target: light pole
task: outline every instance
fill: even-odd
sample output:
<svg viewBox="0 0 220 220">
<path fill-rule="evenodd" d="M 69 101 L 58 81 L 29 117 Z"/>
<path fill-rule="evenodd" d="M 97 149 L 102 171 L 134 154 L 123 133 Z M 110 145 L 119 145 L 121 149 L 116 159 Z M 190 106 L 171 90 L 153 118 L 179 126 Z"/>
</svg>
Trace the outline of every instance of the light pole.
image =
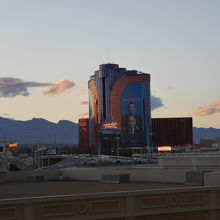
<svg viewBox="0 0 220 220">
<path fill-rule="evenodd" d="M 150 162 L 152 162 L 153 156 L 153 132 L 150 132 Z"/>
<path fill-rule="evenodd" d="M 80 167 L 81 162 L 80 158 L 81 160 L 80 155 L 80 151 L 79 149 L 78 160 L 78 166 Z"/>
<path fill-rule="evenodd" d="M 119 156 L 119 139 L 118 141 L 119 137 L 118 135 L 120 130 L 118 128 L 117 130 L 117 156 Z"/>
<path fill-rule="evenodd" d="M 99 130 L 98 135 L 99 133 L 98 144 L 98 160 L 100 163 L 101 155 L 101 134 Z"/>
</svg>

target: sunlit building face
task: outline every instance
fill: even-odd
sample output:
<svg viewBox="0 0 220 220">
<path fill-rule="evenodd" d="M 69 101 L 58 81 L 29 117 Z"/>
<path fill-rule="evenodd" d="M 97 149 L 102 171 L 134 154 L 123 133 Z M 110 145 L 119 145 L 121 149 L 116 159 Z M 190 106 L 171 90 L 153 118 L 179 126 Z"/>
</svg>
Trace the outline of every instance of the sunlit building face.
<svg viewBox="0 0 220 220">
<path fill-rule="evenodd" d="M 175 136 L 175 145 L 187 143 L 192 143 L 192 123 L 186 123 L 190 126 L 182 126 L 182 118 L 180 122 L 175 120 L 175 123 L 171 123 L 172 120 L 166 119 L 166 122 L 162 123 L 162 119 L 153 120 L 153 127 L 151 124 L 150 91 L 150 74 L 145 73 L 141 73 L 136 70 L 126 70 L 126 68 L 121 68 L 118 64 L 103 64 L 99 66 L 99 70 L 95 71 L 88 82 L 89 94 L 89 120 L 87 124 L 89 133 L 89 146 L 98 148 L 101 144 L 101 137 L 103 125 L 109 120 L 117 124 L 117 129 L 119 130 L 116 137 L 106 138 L 109 140 L 118 140 L 118 134 L 120 139 L 121 147 L 147 147 L 149 151 L 152 144 L 152 137 L 154 144 L 167 145 L 173 145 L 169 139 L 170 135 L 167 135 L 167 130 L 170 130 L 170 122 L 176 131 Z M 134 142 L 134 140 L 130 141 L 128 136 L 126 137 L 127 128 L 137 128 L 140 135 Z M 110 143 L 111 146 L 118 146 L 119 142 L 115 143 Z M 178 128 L 185 128 L 184 132 Z M 185 132 L 185 138 L 182 138 Z M 84 133 L 81 138 L 84 138 Z M 179 124 L 177 127 L 174 125 Z M 107 146 L 103 144 L 104 147 Z"/>
<path fill-rule="evenodd" d="M 90 146 L 98 147 L 98 143 L 100 143 L 97 137 L 100 137 L 100 130 L 103 124 L 106 120 L 111 119 L 117 123 L 118 127 L 121 131 L 123 130 L 122 119 L 122 115 L 131 116 L 136 116 L 128 121 L 128 117 L 126 120 L 127 125 L 133 128 L 138 125 L 145 139 L 141 140 L 137 144 L 137 146 L 150 146 L 149 140 L 150 126 L 150 74 L 140 73 L 136 70 L 126 70 L 126 68 L 121 68 L 116 64 L 102 64 L 96 72 L 90 77 L 89 84 L 89 93 L 90 97 L 89 101 L 90 111 L 89 127 L 90 137 Z M 122 142 L 123 140 L 123 134 L 122 136 Z"/>
</svg>

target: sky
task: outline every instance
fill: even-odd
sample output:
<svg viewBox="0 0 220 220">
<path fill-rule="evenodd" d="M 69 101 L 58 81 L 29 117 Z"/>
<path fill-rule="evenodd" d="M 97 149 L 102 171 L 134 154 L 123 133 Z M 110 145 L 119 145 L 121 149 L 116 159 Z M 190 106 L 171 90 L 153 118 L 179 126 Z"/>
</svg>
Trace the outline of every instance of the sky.
<svg viewBox="0 0 220 220">
<path fill-rule="evenodd" d="M 62 0 L 0 0 L 0 116 L 20 120 L 30 120 L 34 118 L 42 118 L 54 122 L 61 120 L 69 120 L 78 123 L 78 118 L 86 116 L 88 112 L 88 97 L 87 84 L 90 77 L 100 64 L 112 62 L 128 69 L 134 69 L 151 74 L 151 94 L 160 104 L 152 110 L 152 117 L 193 117 L 193 126 L 200 127 L 213 127 L 220 128 L 220 0 L 214 0 Z"/>
</svg>

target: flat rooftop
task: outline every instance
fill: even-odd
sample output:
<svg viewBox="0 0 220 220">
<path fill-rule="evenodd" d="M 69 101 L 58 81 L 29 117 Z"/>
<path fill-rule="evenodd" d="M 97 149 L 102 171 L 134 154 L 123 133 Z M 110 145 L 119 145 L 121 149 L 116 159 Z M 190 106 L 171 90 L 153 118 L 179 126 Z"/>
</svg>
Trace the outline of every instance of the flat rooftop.
<svg viewBox="0 0 220 220">
<path fill-rule="evenodd" d="M 82 181 L 52 181 L 50 182 L 7 182 L 0 185 L 0 199 L 24 198 L 29 197 L 51 196 L 60 195 L 84 194 L 93 193 L 115 192 L 124 191 L 147 190 L 153 189 L 157 189 L 178 188 L 189 187 L 188 185 L 182 184 L 160 183 L 119 183 L 121 184 L 113 183 L 90 182 Z"/>
</svg>

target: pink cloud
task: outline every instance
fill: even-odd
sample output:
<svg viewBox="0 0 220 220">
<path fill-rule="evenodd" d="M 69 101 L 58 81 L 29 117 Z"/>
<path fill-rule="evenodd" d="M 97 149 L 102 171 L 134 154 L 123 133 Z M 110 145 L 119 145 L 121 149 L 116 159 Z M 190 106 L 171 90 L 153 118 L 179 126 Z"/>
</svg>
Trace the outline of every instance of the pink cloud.
<svg viewBox="0 0 220 220">
<path fill-rule="evenodd" d="M 88 89 L 86 87 L 85 89 L 81 89 L 80 92 L 82 94 L 88 94 Z"/>
<path fill-rule="evenodd" d="M 74 82 L 67 79 L 63 79 L 59 81 L 52 85 L 47 87 L 44 89 L 44 93 L 45 95 L 56 96 L 61 94 L 73 87 L 75 86 L 75 83 Z"/>
<path fill-rule="evenodd" d="M 83 101 L 78 104 L 82 105 L 88 105 L 88 101 Z"/>
<path fill-rule="evenodd" d="M 220 112 L 220 99 L 218 99 L 216 100 L 212 103 L 205 106 L 201 107 L 196 111 L 193 113 L 197 116 L 205 116 Z"/>
</svg>

